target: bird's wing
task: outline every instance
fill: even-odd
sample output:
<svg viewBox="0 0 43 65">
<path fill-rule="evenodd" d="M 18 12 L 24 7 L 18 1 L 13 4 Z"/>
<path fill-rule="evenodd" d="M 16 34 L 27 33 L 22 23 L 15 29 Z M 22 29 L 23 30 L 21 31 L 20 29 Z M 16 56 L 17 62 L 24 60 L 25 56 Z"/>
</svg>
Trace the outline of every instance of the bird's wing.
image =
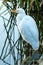
<svg viewBox="0 0 43 65">
<path fill-rule="evenodd" d="M 37 45 L 38 39 L 38 30 L 35 22 L 33 18 L 29 16 L 25 16 L 19 25 L 19 30 L 21 34 L 23 39 L 28 42 L 32 45 L 34 45 L 34 46 Z M 36 44 L 34 44 L 34 43 L 35 43 Z"/>
</svg>

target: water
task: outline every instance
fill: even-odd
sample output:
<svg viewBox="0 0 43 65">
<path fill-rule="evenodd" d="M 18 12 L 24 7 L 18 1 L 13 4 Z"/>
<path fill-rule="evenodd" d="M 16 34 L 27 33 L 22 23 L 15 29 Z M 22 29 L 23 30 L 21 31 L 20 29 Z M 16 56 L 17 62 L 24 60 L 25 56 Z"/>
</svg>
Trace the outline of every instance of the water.
<svg viewBox="0 0 43 65">
<path fill-rule="evenodd" d="M 3 15 L 4 19 L 5 17 L 7 20 L 6 19 L 5 22 L 7 26 L 8 21 L 7 21 L 8 19 L 9 21 L 10 14 L 6 12 L 9 12 L 7 11 L 3 13 L 5 14 L 1 14 L 1 13 L 7 9 L 5 6 L 0 10 L 0 55 L 1 55 L 2 49 L 4 45 L 7 35 L 4 25 L 4 21 L 2 17 Z M 15 42 L 16 42 L 19 37 L 20 37 L 17 27 L 15 25 L 15 32 L 13 31 L 13 36 L 12 37 Z M 12 65 L 14 65 L 14 60 L 12 55 L 10 53 L 10 56 L 9 54 L 5 60 L 6 62 Z M 4 52 L 2 57 L 2 59 L 5 53 L 6 48 L 9 42 L 8 43 L 8 39 L 6 45 L 6 46 L 4 50 Z M 0 61 L 0 65 L 8 65 L 6 64 L 1 60 Z M 10 49 L 10 46 L 9 46 L 6 53 L 8 53 Z M 15 47 L 15 50 L 16 52 L 15 53 L 17 59 L 17 51 Z M 12 28 L 10 32 L 11 34 L 12 30 Z M 15 38 L 13 37 L 15 36 Z M 7 14 L 6 15 L 6 13 L 7 13 Z M 9 29 L 9 26 L 8 27 Z M 14 34 L 15 33 L 15 35 Z"/>
<path fill-rule="evenodd" d="M 7 34 L 4 26 L 4 22 L 2 17 L 0 17 L 0 54 L 1 56 L 2 49 L 4 45 L 5 40 L 7 36 Z M 14 61 L 12 55 L 11 57 L 11 53 L 5 60 L 7 60 L 5 61 L 12 65 L 14 65 Z M 2 16 L 6 18 L 7 19 L 9 19 L 10 16 L 9 13 L 6 15 L 5 16 L 6 11 L 5 13 L 0 16 Z M 1 11 L 0 9 L 0 14 L 7 9 L 6 8 L 5 5 L 2 9 Z M 1 60 L 0 61 L 0 65 L 8 65 L 6 64 Z M 9 21 L 5 21 L 6 25 L 8 22 Z M 9 52 L 9 49 L 11 48 L 8 48 L 7 52 Z M 8 41 L 7 40 L 7 44 L 6 47 L 8 45 Z M 2 58 L 4 55 L 3 53 L 3 55 Z M 5 50 L 4 49 L 4 51 L 5 51 Z M 11 59 L 12 59 L 12 60 L 11 61 Z"/>
</svg>

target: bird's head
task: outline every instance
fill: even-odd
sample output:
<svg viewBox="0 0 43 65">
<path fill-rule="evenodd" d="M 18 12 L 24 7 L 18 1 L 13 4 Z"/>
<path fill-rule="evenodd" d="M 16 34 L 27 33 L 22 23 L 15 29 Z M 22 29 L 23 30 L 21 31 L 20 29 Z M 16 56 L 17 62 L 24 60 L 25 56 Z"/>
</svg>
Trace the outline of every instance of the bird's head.
<svg viewBox="0 0 43 65">
<path fill-rule="evenodd" d="M 17 13 L 17 18 L 16 16 L 17 24 L 19 24 L 21 20 L 22 20 L 25 15 L 25 13 L 24 9 L 20 8 L 15 9 L 17 10 L 11 10 L 12 13 Z"/>
<path fill-rule="evenodd" d="M 25 14 L 25 13 L 24 9 L 20 8 L 15 9 L 17 10 L 11 10 L 11 12 L 21 14 Z"/>
<path fill-rule="evenodd" d="M 23 18 L 25 14 L 25 13 L 24 9 L 20 8 L 15 9 L 17 10 L 11 10 L 12 13 L 17 13 L 16 20 L 17 22 L 16 23 L 18 28 L 20 27 L 18 26 L 20 23 L 20 22 Z"/>
</svg>

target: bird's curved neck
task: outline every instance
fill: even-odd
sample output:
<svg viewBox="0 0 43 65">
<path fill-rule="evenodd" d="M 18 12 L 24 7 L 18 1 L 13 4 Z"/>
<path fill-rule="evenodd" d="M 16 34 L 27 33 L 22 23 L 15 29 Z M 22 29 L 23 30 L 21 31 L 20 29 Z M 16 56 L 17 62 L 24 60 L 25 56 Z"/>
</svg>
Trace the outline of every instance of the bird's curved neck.
<svg viewBox="0 0 43 65">
<path fill-rule="evenodd" d="M 17 22 L 18 25 L 22 20 L 24 17 L 25 16 L 27 15 L 25 14 L 18 14 L 16 18 Z"/>
</svg>

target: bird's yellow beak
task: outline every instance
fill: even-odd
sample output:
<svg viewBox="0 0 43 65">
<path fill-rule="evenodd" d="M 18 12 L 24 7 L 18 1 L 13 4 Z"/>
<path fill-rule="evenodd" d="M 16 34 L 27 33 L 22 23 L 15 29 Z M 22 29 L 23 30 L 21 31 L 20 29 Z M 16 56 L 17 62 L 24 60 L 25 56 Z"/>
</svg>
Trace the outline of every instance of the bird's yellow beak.
<svg viewBox="0 0 43 65">
<path fill-rule="evenodd" d="M 16 13 L 16 10 L 11 10 L 12 13 Z"/>
</svg>

